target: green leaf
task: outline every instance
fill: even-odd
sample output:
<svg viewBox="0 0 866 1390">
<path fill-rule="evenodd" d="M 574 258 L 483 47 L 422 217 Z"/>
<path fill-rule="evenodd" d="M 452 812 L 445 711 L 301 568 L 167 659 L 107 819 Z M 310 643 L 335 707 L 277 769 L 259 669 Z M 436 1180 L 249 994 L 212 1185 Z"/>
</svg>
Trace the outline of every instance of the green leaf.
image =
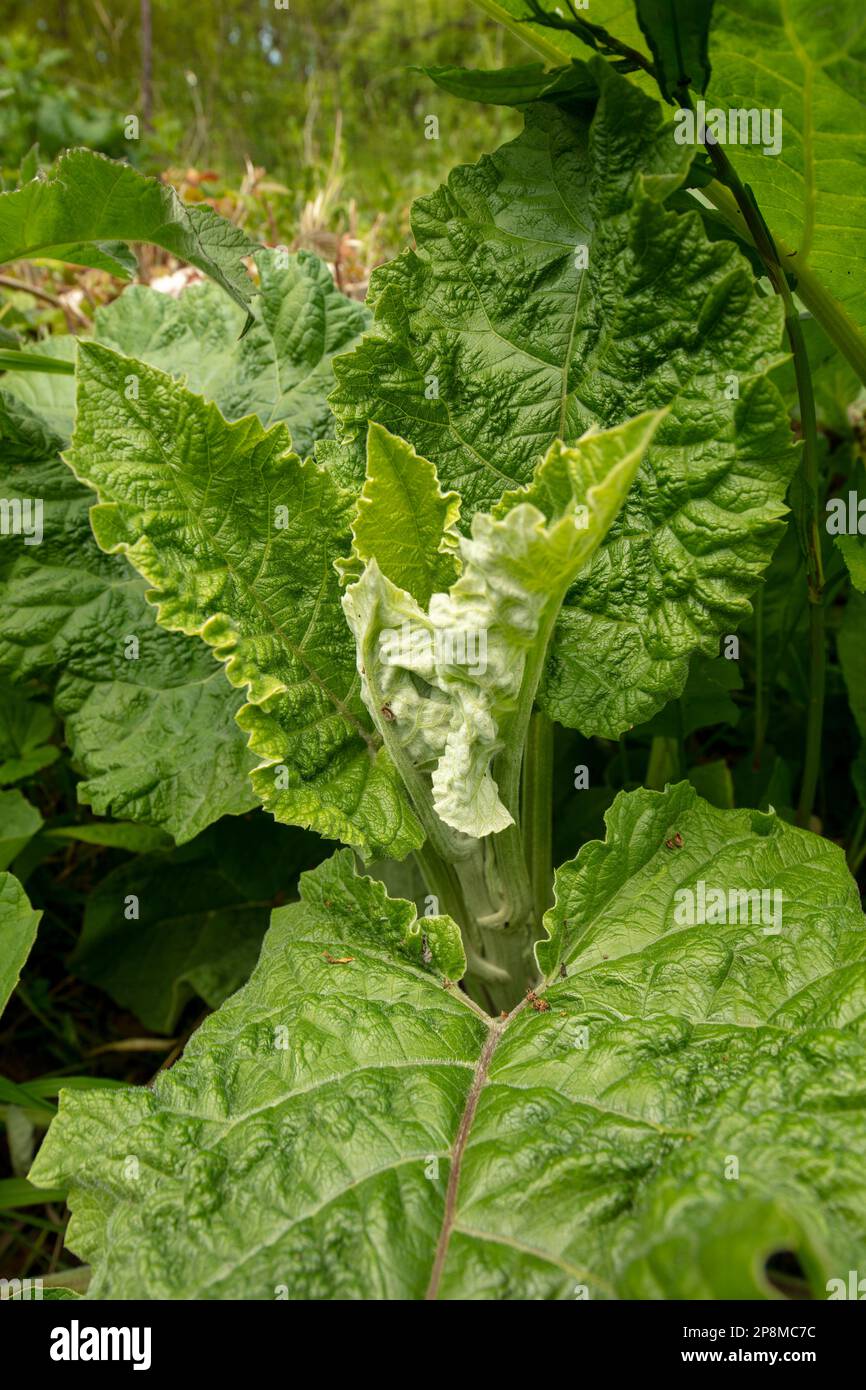
<svg viewBox="0 0 866 1390">
<path fill-rule="evenodd" d="M 571 448 L 553 444 L 529 488 L 507 493 L 494 514 L 475 513 L 470 538 L 459 538 L 461 574 L 448 593 L 435 592 L 427 609 L 390 577 L 393 572 L 429 591 L 429 577 L 402 550 L 410 510 L 416 514 L 425 533 L 421 547 L 432 558 L 456 513 L 455 498 L 442 497 L 434 469 L 407 445 L 379 427 L 370 427 L 367 483 L 359 503 L 354 532 L 371 551 L 363 573 L 347 590 L 342 603 L 356 641 L 364 701 L 406 785 L 430 771 L 434 811 L 445 825 L 475 839 L 501 831 L 514 822 L 513 808 L 503 801 L 490 765 L 501 748 L 521 747 L 552 628 L 568 586 L 598 548 L 622 504 L 663 416 L 655 411 L 605 433 L 591 433 Z M 403 515 L 393 502 L 392 470 L 413 479 L 414 496 Z"/>
<path fill-rule="evenodd" d="M 248 701 L 237 717 L 261 763 L 252 775 L 253 788 L 275 817 L 357 846 L 362 852 L 402 856 L 421 842 L 421 832 L 378 747 L 360 697 L 359 681 L 340 606 L 334 559 L 349 548 L 351 497 L 310 460 L 303 464 L 290 450 L 287 430 L 281 423 L 265 431 L 253 416 L 229 425 L 216 409 L 154 369 L 93 344 L 80 344 L 77 422 L 69 461 L 78 476 L 96 489 L 101 503 L 90 515 L 98 543 L 109 552 L 123 552 L 150 582 L 160 624 L 170 629 L 205 638 L 234 686 L 246 686 Z M 130 400 L 124 386 L 130 373 L 137 377 L 137 397 Z"/>
<path fill-rule="evenodd" d="M 317 441 L 333 434 L 333 420 L 326 400 L 333 383 L 332 355 L 349 349 L 368 325 L 370 314 L 366 307 L 347 298 L 335 287 L 329 267 L 306 251 L 290 256 L 267 249 L 255 257 L 262 284 L 253 309 L 254 324 L 242 339 L 243 315 L 210 283 L 191 285 L 176 300 L 142 286 L 132 286 L 114 301 L 96 312 L 94 339 L 129 357 L 134 357 L 182 379 L 187 388 L 215 402 L 229 420 L 255 413 L 266 427 L 282 420 L 288 427 L 295 451 L 305 457 Z"/>
<path fill-rule="evenodd" d="M 817 315 L 856 368 L 862 381 L 866 378 L 866 275 L 859 249 L 866 208 L 866 147 L 863 142 L 865 41 L 859 0 L 840 0 L 816 22 L 814 7 L 802 0 L 727 0 L 713 9 L 712 77 L 706 99 L 707 109 L 767 112 L 781 136 L 781 150 L 766 156 L 766 142 L 739 143 L 726 149 L 743 183 L 749 184 L 804 303 Z M 514 22 L 530 12 L 525 0 L 477 0 L 481 8 L 506 24 L 555 65 L 587 53 L 575 35 Z M 592 0 L 592 19 L 635 48 L 647 51 L 632 5 L 619 0 Z M 647 87 L 651 79 L 640 73 L 635 80 Z"/>
<path fill-rule="evenodd" d="M 37 928 L 42 914 L 32 908 L 25 892 L 18 880 L 9 872 L 1 872 L 0 877 L 0 1016 L 19 981 L 21 972 L 35 940 Z M 16 814 L 7 803 L 7 798 L 19 795 L 15 793 L 0 793 L 0 814 L 4 818 L 0 851 L 4 850 L 8 839 L 7 816 Z M 10 861 L 1 855 L 0 866 Z"/>
<path fill-rule="evenodd" d="M 88 895 L 81 937 L 70 961 L 71 972 L 106 991 L 116 1002 L 132 1011 L 149 1030 L 171 1033 L 189 999 L 196 996 L 213 1009 L 247 979 L 257 959 L 272 906 L 293 891 L 300 867 L 323 857 L 328 848 L 303 832 L 279 826 L 262 812 L 247 818 L 225 818 L 181 849 L 141 855 L 109 873 Z"/>
<path fill-rule="evenodd" d="M 729 242 L 708 242 L 699 215 L 666 211 L 662 199 L 682 184 L 692 152 L 676 144 L 659 108 L 599 60 L 590 66 L 602 92 L 593 118 L 540 104 L 530 110 L 524 134 L 478 164 L 453 171 L 447 186 L 413 206 L 416 246 L 373 276 L 374 330 L 355 352 L 335 361 L 337 388 L 331 400 L 340 421 L 345 473 L 353 466 L 360 481 L 368 419 L 404 435 L 436 468 L 443 487 L 461 492 L 463 527 L 511 487 L 525 484 L 555 437 L 573 444 L 590 425 L 608 428 L 660 405 L 670 408 L 618 520 L 562 609 L 541 701 L 554 719 L 608 738 L 649 717 L 683 687 L 692 653 L 717 654 L 719 635 L 736 629 L 750 612 L 749 598 L 780 537 L 785 491 L 797 458 L 783 401 L 766 373 L 780 358 L 782 319 L 779 303 L 758 296 L 749 264 Z"/>
<path fill-rule="evenodd" d="M 19 189 L 0 195 L 0 263 L 31 257 L 48 257 L 86 266 L 94 266 L 125 278 L 136 269 L 135 258 L 111 242 L 141 241 L 155 244 L 193 265 L 215 280 L 245 310 L 253 290 L 241 260 L 257 248 L 244 232 L 206 205 L 185 206 L 169 186 L 89 150 L 76 148 L 62 156 L 51 179 L 34 179 Z"/>
<path fill-rule="evenodd" d="M 66 1194 L 63 1188 L 39 1188 L 25 1178 L 0 1178 L 0 1212 L 41 1205 L 52 1202 L 62 1202 Z"/>
<path fill-rule="evenodd" d="M 118 822 L 93 822 L 82 825 L 56 826 L 45 832 L 46 838 L 64 841 L 75 841 L 143 854 L 157 850 L 170 848 L 172 844 L 170 837 L 156 827 L 141 824 Z"/>
<path fill-rule="evenodd" d="M 367 475 L 352 525 L 354 554 L 363 562 L 375 558 L 385 576 L 425 607 L 433 593 L 448 589 L 457 577 L 455 525 L 459 516 L 460 500 L 456 493 L 441 493 L 433 464 L 419 457 L 413 447 L 374 423 L 369 429 L 367 449 Z"/>
<path fill-rule="evenodd" d="M 530 64 L 489 71 L 448 66 L 418 68 L 440 88 L 457 97 L 484 103 L 519 107 L 538 100 L 554 100 L 560 103 L 572 101 L 589 101 L 594 104 L 597 94 L 596 85 L 582 66 L 568 67 L 547 71 L 542 64 Z"/>
<path fill-rule="evenodd" d="M 710 78 L 710 64 L 708 50 L 710 22 L 713 9 L 713 0 L 635 0 L 637 19 L 651 52 L 659 85 L 665 99 L 676 104 L 678 96 L 692 89 L 704 93 Z"/>
<path fill-rule="evenodd" d="M 488 1019 L 440 977 L 453 978 L 460 938 L 448 919 L 415 919 L 412 905 L 386 900 L 381 884 L 353 878 L 350 857 L 341 853 L 302 880 L 302 902 L 276 912 L 252 980 L 203 1025 L 180 1060 L 149 1089 L 66 1095 L 30 1176 L 70 1187 L 70 1248 L 95 1265 L 90 1298 L 373 1299 L 775 1298 L 764 1264 L 780 1248 L 795 1252 L 812 1297 L 826 1296 L 826 1281 L 856 1266 L 866 1211 L 861 1105 L 866 1005 L 866 935 L 857 892 L 837 847 L 758 813 L 716 811 L 683 785 L 667 792 L 621 795 L 610 815 L 608 846 L 592 845 L 561 871 L 547 952 L 556 979 L 504 1019 Z M 782 931 L 768 936 L 761 925 L 673 927 L 674 890 L 703 876 L 732 887 L 780 889 L 784 899 Z M 685 845 L 670 852 L 663 843 L 679 826 Z"/>
<path fill-rule="evenodd" d="M 4 372 L 12 370 L 74 376 L 74 364 L 46 354 L 14 350 L 1 350 L 0 355 L 0 367 Z"/>
<path fill-rule="evenodd" d="M 47 742 L 54 732 L 55 721 L 50 710 L 0 679 L 0 786 L 9 785 L 27 778 L 54 762 L 59 756 L 60 748 Z"/>
<path fill-rule="evenodd" d="M 5 870 L 39 830 L 43 822 L 39 811 L 26 800 L 20 791 L 16 790 L 0 791 L 0 870 Z"/>
<path fill-rule="evenodd" d="M 94 544 L 89 521 L 90 492 L 78 484 L 61 460 L 54 458 L 37 463 L 0 465 L 3 493 L 42 499 L 44 540 L 29 547 L 14 535 L 0 539 L 0 669 L 17 681 L 36 676 L 52 684 L 55 710 L 64 719 L 66 739 L 85 778 L 78 786 L 78 796 L 98 814 L 151 822 L 183 843 L 222 815 L 246 811 L 257 803 L 248 777 L 253 761 L 233 717 L 242 699 L 230 688 L 204 645 L 161 630 L 144 598 L 144 584 L 121 558 L 105 557 Z"/>
</svg>

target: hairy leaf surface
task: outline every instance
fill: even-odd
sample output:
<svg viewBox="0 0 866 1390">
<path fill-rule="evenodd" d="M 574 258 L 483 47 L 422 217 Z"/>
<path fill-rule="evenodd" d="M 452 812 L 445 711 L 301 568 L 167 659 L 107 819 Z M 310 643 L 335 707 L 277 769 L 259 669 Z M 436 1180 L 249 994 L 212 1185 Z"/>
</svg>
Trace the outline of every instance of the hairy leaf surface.
<svg viewBox="0 0 866 1390">
<path fill-rule="evenodd" d="M 107 551 L 124 553 L 151 584 L 160 623 L 168 629 L 204 637 L 235 686 L 246 687 L 248 699 L 237 718 L 261 764 L 251 775 L 255 791 L 277 819 L 306 826 L 369 852 L 401 856 L 422 841 L 420 830 L 382 755 L 360 696 L 359 681 L 340 606 L 334 559 L 348 548 L 351 499 L 324 471 L 292 454 L 287 430 L 281 423 L 265 431 L 253 416 L 229 425 L 217 409 L 155 369 L 94 344 L 80 344 L 78 410 L 70 463 L 78 476 L 96 490 L 102 504 L 90 513 L 97 540 Z M 136 375 L 139 393 L 132 400 L 124 389 L 130 371 Z"/>
<path fill-rule="evenodd" d="M 277 911 L 251 982 L 204 1024 L 178 1063 L 148 1091 L 67 1093 L 31 1177 L 70 1186 L 72 1249 L 94 1265 L 93 1297 L 360 1299 L 736 1298 L 774 1297 L 764 1263 L 776 1250 L 794 1251 L 814 1297 L 856 1263 L 866 1209 L 861 1096 L 866 1022 L 866 939 L 858 895 L 838 849 L 767 814 L 715 811 L 681 785 L 663 793 L 621 794 L 608 818 L 608 842 L 590 845 L 560 873 L 543 957 L 553 981 L 503 1019 L 486 1019 L 440 978 L 456 973 L 457 929 L 444 919 L 415 919 L 412 905 L 386 900 L 382 885 L 354 877 L 349 855 L 341 853 L 302 880 L 302 902 Z M 769 935 L 761 924 L 676 926 L 675 892 L 704 878 L 727 889 L 778 889 L 784 899 L 781 931 Z M 664 843 L 678 829 L 685 843 L 677 851 Z"/>
<path fill-rule="evenodd" d="M 16 680 L 37 676 L 51 684 L 56 712 L 64 719 L 66 738 L 85 779 L 78 786 L 79 799 L 100 813 L 162 825 L 179 843 L 189 839 L 221 815 L 247 811 L 257 802 L 248 778 L 253 762 L 233 716 L 242 703 L 202 643 L 162 631 L 143 596 L 145 585 L 122 558 L 103 555 L 93 541 L 88 514 L 93 498 L 57 456 L 35 463 L 0 466 L 3 492 L 42 500 L 44 536 L 40 544 L 28 546 L 16 535 L 0 538 L 0 669 Z"/>
</svg>

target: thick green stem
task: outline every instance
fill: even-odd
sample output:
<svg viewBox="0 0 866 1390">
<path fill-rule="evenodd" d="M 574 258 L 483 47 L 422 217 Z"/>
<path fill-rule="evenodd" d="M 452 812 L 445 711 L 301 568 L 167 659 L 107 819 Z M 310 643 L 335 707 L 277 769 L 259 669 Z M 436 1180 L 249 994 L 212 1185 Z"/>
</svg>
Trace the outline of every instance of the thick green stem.
<svg viewBox="0 0 866 1390">
<path fill-rule="evenodd" d="M 552 902 L 552 792 L 553 770 L 553 724 L 542 711 L 536 709 L 531 718 L 524 763 L 521 819 L 526 860 L 532 889 L 536 934 L 540 935 L 543 916 Z"/>
</svg>

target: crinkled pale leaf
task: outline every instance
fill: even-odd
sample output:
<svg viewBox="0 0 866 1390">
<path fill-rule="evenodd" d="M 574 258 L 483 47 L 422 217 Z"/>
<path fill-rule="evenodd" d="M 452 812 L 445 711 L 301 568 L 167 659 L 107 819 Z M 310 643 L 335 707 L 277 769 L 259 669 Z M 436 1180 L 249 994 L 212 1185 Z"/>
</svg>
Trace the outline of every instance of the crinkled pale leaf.
<svg viewBox="0 0 866 1390">
<path fill-rule="evenodd" d="M 196 996 L 213 1009 L 247 979 L 257 959 L 272 907 L 293 893 L 300 865 L 310 865 L 326 855 L 328 847 L 305 832 L 276 824 L 271 817 L 261 812 L 246 818 L 225 818 L 183 848 L 141 855 L 113 870 L 89 893 L 83 919 L 83 930 L 69 965 L 73 973 L 106 991 L 116 1002 L 132 1011 L 148 1029 L 168 1033 L 174 1028 L 188 1000 Z M 135 899 L 135 917 L 127 912 L 131 897 Z"/>
<path fill-rule="evenodd" d="M 421 842 L 420 830 L 382 755 L 362 702 L 352 649 L 341 610 L 334 559 L 348 547 L 351 500 L 322 469 L 291 454 L 285 425 L 265 430 L 253 416 L 229 425 L 218 410 L 159 371 L 90 343 L 79 348 L 78 415 L 69 461 L 78 476 L 95 488 L 102 504 L 90 514 L 98 541 L 107 551 L 124 553 L 151 584 L 160 623 L 171 630 L 203 636 L 235 685 L 246 687 L 248 699 L 237 718 L 261 762 L 253 774 L 253 788 L 277 819 L 306 826 L 369 852 L 401 856 Z M 130 399 L 124 388 L 130 372 L 137 376 L 137 397 Z"/>
<path fill-rule="evenodd" d="M 37 929 L 42 913 L 33 909 L 22 886 L 14 876 L 7 872 L 0 872 L 0 1016 L 16 986 L 36 936 Z M 5 837 L 6 797 L 13 794 L 0 793 L 0 836 Z M 2 851 L 4 840 L 0 837 L 0 849 Z"/>
<path fill-rule="evenodd" d="M 39 463 L 0 465 L 3 492 L 42 500 L 44 537 L 39 545 L 25 545 L 19 536 L 0 537 L 0 669 L 16 680 L 38 675 L 53 686 L 55 710 L 65 721 L 66 739 L 85 778 L 78 786 L 78 796 L 98 813 L 159 825 L 181 843 L 223 815 L 248 810 L 257 802 L 248 778 L 253 761 L 233 717 L 243 701 L 229 686 L 204 645 L 161 630 L 144 598 L 144 584 L 123 559 L 102 554 L 94 543 L 88 518 L 92 495 L 57 457 Z"/>
<path fill-rule="evenodd" d="M 434 808 L 442 822 L 462 834 L 480 838 L 503 830 L 514 822 L 514 809 L 504 803 L 490 766 L 498 752 L 511 742 L 522 743 L 525 727 L 519 720 L 531 707 L 553 624 L 569 584 L 598 548 L 616 516 L 663 416 L 655 411 L 605 433 L 590 434 L 571 448 L 553 444 L 529 488 L 508 493 L 493 515 L 476 512 L 469 537 L 459 537 L 460 576 L 447 592 L 435 592 L 426 608 L 393 577 L 430 592 L 430 575 L 407 557 L 405 537 L 411 519 L 393 501 L 395 468 L 412 481 L 418 528 L 426 531 L 422 549 L 433 559 L 443 555 L 449 518 L 456 518 L 455 499 L 442 497 L 434 469 L 405 443 L 378 427 L 370 427 L 368 474 L 354 524 L 355 546 L 368 561 L 360 577 L 347 590 L 342 603 L 356 642 L 364 702 L 407 786 L 406 761 L 416 775 L 430 773 Z"/>
<path fill-rule="evenodd" d="M 109 270 L 113 274 L 127 277 L 136 264 L 124 249 L 111 248 L 105 243 L 135 241 L 153 243 L 197 267 L 217 282 L 245 310 L 253 288 L 241 260 L 257 248 L 245 233 L 206 205 L 185 206 L 170 186 L 87 149 L 74 149 L 62 156 L 51 179 L 33 179 L 21 188 L 0 195 L 0 264 L 26 257 L 48 257 Z"/>
<path fill-rule="evenodd" d="M 486 1020 L 440 978 L 458 938 L 453 923 L 414 918 L 410 904 L 386 901 L 381 885 L 353 878 L 344 854 L 302 879 L 302 903 L 277 912 L 250 983 L 204 1024 L 179 1062 L 147 1091 L 66 1093 L 31 1177 L 70 1186 L 72 1249 L 95 1266 L 90 1295 L 98 1298 L 379 1299 L 770 1298 L 777 1295 L 764 1264 L 778 1250 L 794 1252 L 813 1297 L 826 1297 L 826 1282 L 857 1266 L 866 1211 L 862 1093 L 866 991 L 864 919 L 839 849 L 766 815 L 712 810 L 681 786 L 663 794 L 640 792 L 620 797 L 611 818 L 608 847 L 590 846 L 560 874 L 558 907 L 548 916 L 570 971 L 504 1019 Z M 727 887 L 779 887 L 785 898 L 782 932 L 767 936 L 762 926 L 671 928 L 675 888 L 718 873 Z M 606 864 L 597 889 L 584 864 L 601 856 Z M 663 841 L 679 825 L 686 844 L 672 853 Z M 584 924 L 583 940 L 562 915 Z"/>
<path fill-rule="evenodd" d="M 39 830 L 43 822 L 42 817 L 38 810 L 28 802 L 18 789 L 0 791 L 0 870 L 5 870 Z"/>
<path fill-rule="evenodd" d="M 676 144 L 660 108 L 601 62 L 592 67 L 602 92 L 594 118 L 540 105 L 530 109 L 524 134 L 478 164 L 453 171 L 447 186 L 414 205 L 416 247 L 376 273 L 372 287 L 376 327 L 355 352 L 336 360 L 335 406 L 346 457 L 360 471 L 368 418 L 404 435 L 436 466 L 442 486 L 462 493 L 464 526 L 511 487 L 526 483 L 554 437 L 571 444 L 592 424 L 610 427 L 651 408 L 670 408 L 615 526 L 566 602 L 555 639 L 541 702 L 562 723 L 610 736 L 648 717 L 683 686 L 692 652 L 716 653 L 720 634 L 737 629 L 779 536 L 785 493 L 796 459 L 784 404 L 765 372 L 781 356 L 781 306 L 757 296 L 749 264 L 729 242 L 708 242 L 699 215 L 666 211 L 661 200 L 682 183 L 692 151 Z"/>
<path fill-rule="evenodd" d="M 55 730 L 55 720 L 49 708 L 0 679 L 0 786 L 7 786 L 30 777 L 38 771 L 56 761 L 60 752 L 57 746 L 48 742 Z"/>
</svg>

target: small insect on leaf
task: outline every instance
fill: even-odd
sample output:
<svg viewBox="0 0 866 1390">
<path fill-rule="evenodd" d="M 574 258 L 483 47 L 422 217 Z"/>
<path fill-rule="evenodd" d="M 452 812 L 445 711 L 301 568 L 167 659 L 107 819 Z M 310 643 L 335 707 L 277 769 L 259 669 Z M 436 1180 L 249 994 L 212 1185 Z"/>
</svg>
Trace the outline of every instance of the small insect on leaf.
<svg viewBox="0 0 866 1390">
<path fill-rule="evenodd" d="M 323 957 L 329 964 L 342 965 L 350 963 L 354 961 L 355 957 L 350 956 L 342 957 L 336 957 L 326 951 L 323 953 Z"/>
<path fill-rule="evenodd" d="M 422 934 L 422 961 L 426 964 L 430 964 L 433 959 L 433 953 L 430 947 L 426 934 Z"/>
<path fill-rule="evenodd" d="M 389 722 L 393 722 L 396 717 L 388 704 L 384 704 L 381 708 L 381 713 L 384 719 Z"/>
<path fill-rule="evenodd" d="M 684 839 L 681 833 L 677 831 L 672 838 L 665 841 L 666 848 L 670 850 L 679 849 L 683 847 Z"/>
<path fill-rule="evenodd" d="M 551 1006 L 546 1000 L 539 998 L 534 990 L 528 989 L 526 996 L 527 1001 L 536 1012 L 544 1012 L 549 1011 Z"/>
</svg>

